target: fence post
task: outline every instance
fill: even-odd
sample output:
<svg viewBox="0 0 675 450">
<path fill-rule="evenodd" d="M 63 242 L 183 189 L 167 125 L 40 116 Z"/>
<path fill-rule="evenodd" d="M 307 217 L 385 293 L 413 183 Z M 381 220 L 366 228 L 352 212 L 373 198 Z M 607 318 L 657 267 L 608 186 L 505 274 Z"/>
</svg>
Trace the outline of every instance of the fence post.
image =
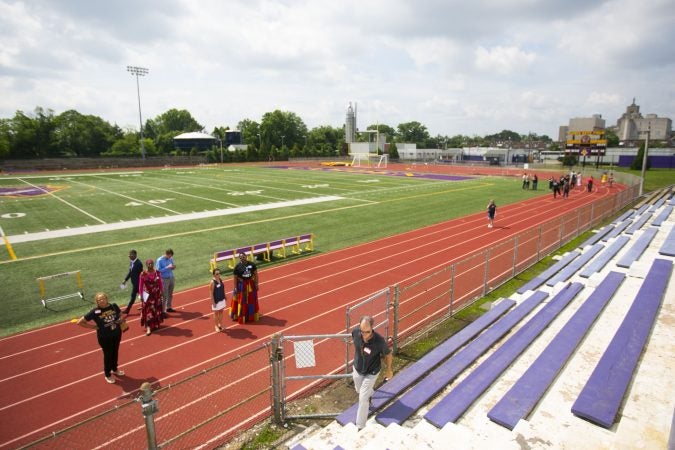
<svg viewBox="0 0 675 450">
<path fill-rule="evenodd" d="M 542 243 L 543 229 L 543 225 L 538 226 L 539 234 L 538 232 L 537 252 L 537 262 L 541 261 L 541 253 Z M 514 276 L 515 278 L 515 273 Z"/>
<path fill-rule="evenodd" d="M 152 391 L 151 384 L 146 381 L 140 386 L 141 396 L 137 399 L 141 404 L 142 412 L 145 419 L 146 433 L 147 435 L 148 449 L 153 450 L 157 449 L 155 428 L 154 421 L 154 415 L 158 410 L 157 401 L 152 398 Z"/>
<path fill-rule="evenodd" d="M 271 372 L 272 381 L 271 379 L 273 400 L 272 404 L 274 421 L 278 424 L 283 424 L 284 418 L 284 408 L 282 399 L 283 395 L 281 384 L 281 365 L 283 361 L 283 350 L 282 335 L 279 333 L 275 333 L 271 339 L 271 352 L 270 356 Z"/>
<path fill-rule="evenodd" d="M 488 266 L 489 264 L 489 250 L 488 248 L 485 252 L 485 264 L 484 275 L 483 292 L 482 296 L 485 296 L 487 292 L 488 288 L 489 270 Z"/>
<path fill-rule="evenodd" d="M 577 216 L 577 224 L 576 237 L 578 237 L 581 233 L 581 207 L 578 211 Z"/>
<path fill-rule="evenodd" d="M 451 267 L 450 291 L 449 306 L 449 315 L 452 316 L 453 312 L 453 302 L 454 292 L 455 274 L 455 270 L 456 264 L 452 264 Z"/>
<path fill-rule="evenodd" d="M 393 315 L 393 353 L 396 354 L 398 347 L 398 331 L 399 317 L 399 298 L 400 292 L 398 283 L 394 287 Z"/>
<path fill-rule="evenodd" d="M 517 259 L 518 253 L 518 237 L 517 235 L 514 239 L 514 250 L 512 268 L 512 278 L 516 276 Z"/>
</svg>

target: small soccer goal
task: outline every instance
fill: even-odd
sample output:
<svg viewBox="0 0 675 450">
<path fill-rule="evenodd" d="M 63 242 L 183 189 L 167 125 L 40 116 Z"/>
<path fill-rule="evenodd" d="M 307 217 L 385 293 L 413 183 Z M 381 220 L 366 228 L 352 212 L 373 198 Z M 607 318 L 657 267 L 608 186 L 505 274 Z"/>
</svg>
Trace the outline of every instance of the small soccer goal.
<svg viewBox="0 0 675 450">
<path fill-rule="evenodd" d="M 351 165 L 353 167 L 362 167 L 362 162 L 369 167 L 376 164 L 376 168 L 387 168 L 388 162 L 388 155 L 384 154 L 380 155 L 375 153 L 353 153 L 349 154 L 353 159 Z"/>
<path fill-rule="evenodd" d="M 82 280 L 81 271 L 74 271 L 40 277 L 36 279 L 39 286 L 41 304 L 46 308 L 48 304 L 72 298 L 78 297 L 85 301 L 84 288 Z"/>
</svg>

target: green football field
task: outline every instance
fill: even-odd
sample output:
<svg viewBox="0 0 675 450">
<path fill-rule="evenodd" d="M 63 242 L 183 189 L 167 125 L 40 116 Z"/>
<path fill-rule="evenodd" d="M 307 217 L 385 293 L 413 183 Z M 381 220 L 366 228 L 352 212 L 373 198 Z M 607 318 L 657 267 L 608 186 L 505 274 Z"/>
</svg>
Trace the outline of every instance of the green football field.
<svg viewBox="0 0 675 450">
<path fill-rule="evenodd" d="M 158 257 L 169 247 L 175 251 L 177 291 L 209 282 L 208 261 L 214 252 L 307 233 L 315 233 L 315 252 L 326 252 L 484 210 L 490 197 L 502 205 L 545 194 L 546 190 L 522 191 L 519 178 L 485 177 L 443 178 L 391 171 L 377 173 L 366 170 L 312 167 L 308 169 L 267 166 L 209 166 L 203 167 L 11 176 L 0 178 L 0 224 L 7 238 L 0 252 L 0 276 L 3 288 L 0 336 L 81 315 L 91 305 L 76 298 L 50 303 L 46 309 L 41 304 L 37 278 L 72 271 L 80 271 L 87 301 L 98 291 L 107 291 L 118 304 L 126 304 L 129 291 L 120 291 L 119 286 L 128 269 L 128 250 L 135 248 L 141 260 Z M 78 290 L 73 276 L 45 282 L 47 297 Z M 279 264 L 289 259 L 279 259 L 267 264 Z"/>
</svg>

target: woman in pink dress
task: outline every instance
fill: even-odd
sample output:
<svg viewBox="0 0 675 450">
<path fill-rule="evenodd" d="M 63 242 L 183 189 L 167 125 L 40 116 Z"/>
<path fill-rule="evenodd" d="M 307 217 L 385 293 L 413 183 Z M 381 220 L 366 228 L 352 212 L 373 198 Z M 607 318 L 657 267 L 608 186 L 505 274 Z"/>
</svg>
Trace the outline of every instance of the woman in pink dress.
<svg viewBox="0 0 675 450">
<path fill-rule="evenodd" d="M 141 274 L 139 278 L 139 292 L 141 296 L 142 304 L 141 317 L 140 324 L 146 328 L 146 336 L 149 336 L 153 330 L 158 329 L 163 319 L 163 311 L 162 307 L 163 291 L 162 281 L 160 273 L 154 269 L 154 262 L 151 258 L 146 261 L 146 269 Z"/>
</svg>

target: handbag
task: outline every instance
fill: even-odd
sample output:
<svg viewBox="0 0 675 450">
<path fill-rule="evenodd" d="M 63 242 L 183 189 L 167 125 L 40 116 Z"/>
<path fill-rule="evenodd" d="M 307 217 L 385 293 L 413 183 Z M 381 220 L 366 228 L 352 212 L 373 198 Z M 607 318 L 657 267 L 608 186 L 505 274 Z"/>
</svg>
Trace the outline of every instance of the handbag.
<svg viewBox="0 0 675 450">
<path fill-rule="evenodd" d="M 125 319 L 121 319 L 119 323 L 119 326 L 122 331 L 122 332 L 126 332 L 129 328 L 129 326 Z"/>
</svg>

